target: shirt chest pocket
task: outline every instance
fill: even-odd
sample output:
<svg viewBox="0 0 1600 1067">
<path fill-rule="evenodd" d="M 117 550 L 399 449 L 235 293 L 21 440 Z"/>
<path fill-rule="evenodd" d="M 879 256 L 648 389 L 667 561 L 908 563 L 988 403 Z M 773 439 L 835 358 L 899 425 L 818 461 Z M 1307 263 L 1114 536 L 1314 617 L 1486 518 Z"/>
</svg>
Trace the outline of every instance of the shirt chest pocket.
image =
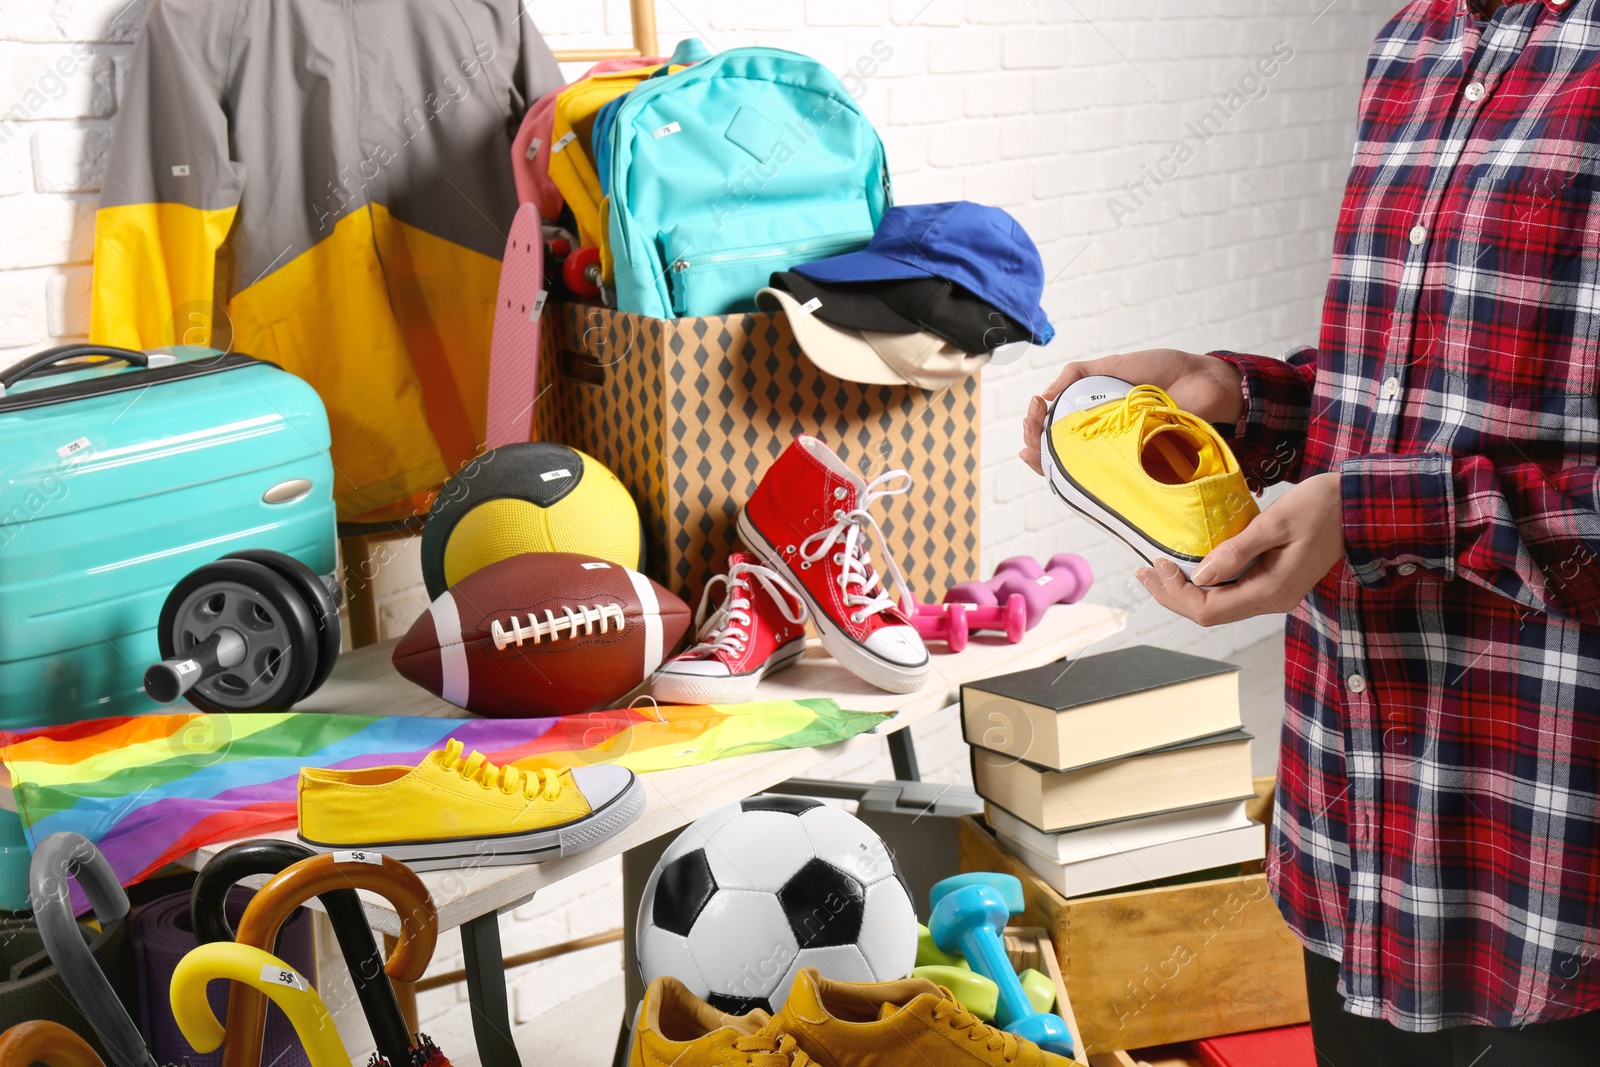
<svg viewBox="0 0 1600 1067">
<path fill-rule="evenodd" d="M 1454 225 L 1442 257 L 1432 262 L 1435 315 L 1428 317 L 1428 349 L 1442 371 L 1476 381 L 1492 399 L 1562 395 L 1595 396 L 1600 360 L 1600 148 L 1577 142 L 1527 142 L 1514 150 L 1503 143 L 1483 153 L 1477 164 L 1464 167 L 1446 216 Z"/>
</svg>

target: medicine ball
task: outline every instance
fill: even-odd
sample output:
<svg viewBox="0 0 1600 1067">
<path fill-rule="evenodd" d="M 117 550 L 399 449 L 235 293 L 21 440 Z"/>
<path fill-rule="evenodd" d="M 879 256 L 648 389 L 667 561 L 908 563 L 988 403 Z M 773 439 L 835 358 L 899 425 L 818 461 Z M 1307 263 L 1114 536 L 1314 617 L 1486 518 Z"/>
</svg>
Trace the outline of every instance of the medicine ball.
<svg viewBox="0 0 1600 1067">
<path fill-rule="evenodd" d="M 423 577 L 430 597 L 436 598 L 469 574 L 508 557 L 528 552 L 562 552 L 583 554 L 635 569 L 642 567 L 642 531 L 636 503 L 616 476 L 595 458 L 557 443 L 532 442 L 512 444 L 489 450 L 461 470 L 442 487 L 430 510 L 421 543 Z"/>
</svg>

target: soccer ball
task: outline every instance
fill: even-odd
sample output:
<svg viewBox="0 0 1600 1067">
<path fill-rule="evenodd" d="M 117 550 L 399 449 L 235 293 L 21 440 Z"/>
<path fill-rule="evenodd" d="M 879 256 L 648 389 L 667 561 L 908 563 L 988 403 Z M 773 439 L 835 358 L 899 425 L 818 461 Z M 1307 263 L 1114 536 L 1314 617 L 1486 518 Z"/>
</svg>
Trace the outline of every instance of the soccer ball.
<svg viewBox="0 0 1600 1067">
<path fill-rule="evenodd" d="M 911 891 L 883 842 L 867 825 L 845 811 L 805 797 L 767 795 L 719 806 L 683 831 L 662 856 L 644 889 L 636 930 L 638 963 L 645 983 L 669 974 L 721 1011 L 740 1015 L 758 1007 L 772 1013 L 781 1007 L 799 971 L 808 966 L 840 981 L 885 981 L 905 977 L 915 963 L 918 929 Z"/>
</svg>

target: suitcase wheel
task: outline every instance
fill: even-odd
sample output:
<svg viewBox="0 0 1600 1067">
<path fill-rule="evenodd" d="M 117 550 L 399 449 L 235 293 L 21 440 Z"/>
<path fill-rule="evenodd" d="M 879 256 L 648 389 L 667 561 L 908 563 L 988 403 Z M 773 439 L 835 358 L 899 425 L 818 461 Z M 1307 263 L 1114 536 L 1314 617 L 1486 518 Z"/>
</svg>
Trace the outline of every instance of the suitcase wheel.
<svg viewBox="0 0 1600 1067">
<path fill-rule="evenodd" d="M 198 568 L 182 579 L 165 600 L 158 624 L 158 641 L 163 660 L 147 669 L 144 680 L 147 695 L 167 704 L 184 695 L 194 706 L 210 712 L 286 710 L 313 692 L 326 678 L 338 653 L 340 636 L 336 602 L 320 578 L 291 557 L 264 551 L 242 552 Z"/>
</svg>

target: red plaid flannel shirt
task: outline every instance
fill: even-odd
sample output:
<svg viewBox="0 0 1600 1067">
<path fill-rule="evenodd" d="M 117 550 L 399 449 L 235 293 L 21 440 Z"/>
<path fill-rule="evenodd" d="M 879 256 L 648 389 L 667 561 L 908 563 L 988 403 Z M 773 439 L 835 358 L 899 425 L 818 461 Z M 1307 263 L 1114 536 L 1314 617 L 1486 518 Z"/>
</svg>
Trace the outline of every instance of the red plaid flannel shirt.
<svg viewBox="0 0 1600 1067">
<path fill-rule="evenodd" d="M 1338 471 L 1348 556 L 1290 617 L 1287 629 L 1287 699 L 1270 876 L 1282 912 L 1311 950 L 1340 960 L 1348 1009 L 1411 1030 L 1548 1021 L 1600 1009 L 1600 434 L 1600 0 L 1520 0 L 1485 18 L 1463 0 L 1420 0 L 1407 5 L 1379 35 L 1369 61 L 1353 166 L 1337 229 L 1319 346 L 1278 359 L 1222 353 L 1243 371 L 1247 411 L 1234 433 L 1241 464 L 1262 484 Z"/>
</svg>

